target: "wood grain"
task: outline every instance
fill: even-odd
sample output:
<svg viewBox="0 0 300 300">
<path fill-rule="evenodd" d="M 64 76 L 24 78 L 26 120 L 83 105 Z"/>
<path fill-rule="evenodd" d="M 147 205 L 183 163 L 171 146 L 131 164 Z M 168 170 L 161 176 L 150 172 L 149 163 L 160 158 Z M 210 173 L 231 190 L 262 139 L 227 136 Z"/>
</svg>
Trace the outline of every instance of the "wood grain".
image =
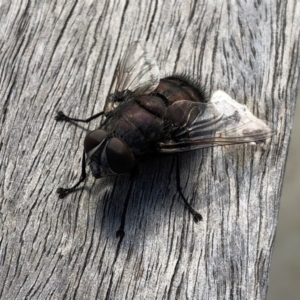
<svg viewBox="0 0 300 300">
<path fill-rule="evenodd" d="M 268 285 L 268 276 L 276 227 L 280 196 L 295 103 L 299 69 L 299 23 L 300 5 L 298 0 L 276 1 L 189 1 L 75 1 L 0 1 L 0 97 L 1 101 L 0 184 L 1 233 L 0 246 L 0 299 L 265 299 Z M 94 129 L 100 124 L 96 121 L 84 128 L 55 122 L 54 117 L 58 109 L 77 117 L 84 118 L 102 110 L 118 58 L 129 43 L 139 39 L 157 59 L 164 75 L 176 72 L 185 72 L 200 81 L 210 93 L 220 88 L 239 102 L 247 105 L 254 115 L 274 124 L 276 134 L 267 148 L 260 148 L 247 145 L 218 147 L 181 154 L 181 183 L 184 193 L 205 219 L 196 225 L 182 204 L 176 191 L 175 158 L 171 156 L 152 158 L 142 163 L 139 179 L 134 182 L 131 190 L 129 176 L 96 180 L 89 176 L 85 188 L 61 201 L 55 192 L 57 187 L 75 182 L 79 175 L 83 140 L 87 129 Z M 115 234 L 120 225 L 127 192 L 131 192 L 126 212 L 124 239 L 116 239 Z"/>
</svg>

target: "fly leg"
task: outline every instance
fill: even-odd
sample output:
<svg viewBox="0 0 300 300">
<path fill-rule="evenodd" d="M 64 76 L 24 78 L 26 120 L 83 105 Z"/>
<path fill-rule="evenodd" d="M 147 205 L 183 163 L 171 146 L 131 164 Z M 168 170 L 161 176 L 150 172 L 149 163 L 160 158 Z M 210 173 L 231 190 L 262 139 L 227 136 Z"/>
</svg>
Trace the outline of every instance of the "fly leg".
<svg viewBox="0 0 300 300">
<path fill-rule="evenodd" d="M 66 115 L 61 111 L 57 111 L 57 115 L 55 116 L 55 120 L 58 121 L 73 122 L 82 122 L 87 123 L 91 121 L 104 114 L 104 112 L 103 111 L 96 114 L 86 119 L 84 119 L 72 118 Z"/>
<path fill-rule="evenodd" d="M 196 223 L 202 220 L 202 215 L 198 212 L 190 205 L 185 197 L 182 192 L 180 184 L 180 172 L 179 161 L 179 157 L 180 156 L 176 155 L 176 174 L 177 186 L 177 190 L 179 193 L 185 205 L 189 211 L 192 215 L 195 222 Z"/>
<path fill-rule="evenodd" d="M 125 220 L 128 206 L 134 183 L 135 178 L 139 170 L 138 171 L 138 166 L 135 166 L 131 172 L 130 179 L 130 184 L 126 197 L 124 204 L 123 212 L 122 215 L 121 224 L 119 228 L 116 233 L 116 237 L 119 237 L 121 241 L 124 238 L 125 234 L 124 228 L 125 226 Z"/>
<path fill-rule="evenodd" d="M 81 168 L 81 174 L 80 178 L 77 183 L 70 188 L 58 188 L 56 192 L 59 194 L 59 198 L 63 198 L 67 195 L 75 191 L 77 187 L 78 187 L 80 183 L 84 181 L 86 177 L 86 169 L 85 171 L 86 165 L 85 156 L 85 152 L 83 151 L 82 165 Z"/>
</svg>

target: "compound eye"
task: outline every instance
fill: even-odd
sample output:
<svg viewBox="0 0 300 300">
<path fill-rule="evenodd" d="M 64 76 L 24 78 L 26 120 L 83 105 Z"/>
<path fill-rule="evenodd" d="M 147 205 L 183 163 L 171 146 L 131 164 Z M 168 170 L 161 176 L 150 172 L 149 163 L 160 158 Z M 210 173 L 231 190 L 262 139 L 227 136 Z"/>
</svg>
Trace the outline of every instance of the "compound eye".
<svg viewBox="0 0 300 300">
<path fill-rule="evenodd" d="M 101 142 L 106 138 L 107 134 L 108 136 L 107 132 L 103 131 L 104 130 L 97 129 L 87 134 L 84 141 L 84 148 L 86 153 L 88 154 L 98 146 L 102 143 Z"/>
<path fill-rule="evenodd" d="M 109 167 L 114 173 L 119 174 L 128 172 L 133 168 L 135 164 L 135 160 L 133 155 L 129 150 L 127 146 L 120 140 L 116 138 L 111 138 L 113 139 L 110 139 L 106 147 L 106 152 L 107 162 Z"/>
</svg>

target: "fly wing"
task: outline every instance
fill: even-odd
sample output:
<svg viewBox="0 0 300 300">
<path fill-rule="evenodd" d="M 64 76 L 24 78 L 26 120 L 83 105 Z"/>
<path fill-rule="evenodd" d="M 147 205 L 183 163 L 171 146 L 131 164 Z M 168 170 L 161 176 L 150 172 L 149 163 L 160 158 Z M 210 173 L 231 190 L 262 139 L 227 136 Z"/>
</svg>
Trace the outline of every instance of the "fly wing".
<svg viewBox="0 0 300 300">
<path fill-rule="evenodd" d="M 126 51 L 118 62 L 108 96 L 106 102 L 104 110 L 107 113 L 114 109 L 120 101 L 126 99 L 127 93 L 131 92 L 136 95 L 140 95 L 149 93 L 155 89 L 159 83 L 160 78 L 159 73 L 159 69 L 156 63 L 142 47 L 139 42 L 135 42 L 130 44 Z"/>
<path fill-rule="evenodd" d="M 246 143 L 260 143 L 274 134 L 270 127 L 251 113 L 246 106 L 239 104 L 223 91 L 216 91 L 213 96 L 211 102 L 207 103 L 192 102 L 185 100 L 176 102 L 167 108 L 167 115 L 169 119 L 171 118 L 175 128 L 171 134 L 171 139 L 160 142 L 158 146 L 158 152 L 169 153 L 173 153 L 187 151 L 214 146 L 228 145 Z"/>
</svg>

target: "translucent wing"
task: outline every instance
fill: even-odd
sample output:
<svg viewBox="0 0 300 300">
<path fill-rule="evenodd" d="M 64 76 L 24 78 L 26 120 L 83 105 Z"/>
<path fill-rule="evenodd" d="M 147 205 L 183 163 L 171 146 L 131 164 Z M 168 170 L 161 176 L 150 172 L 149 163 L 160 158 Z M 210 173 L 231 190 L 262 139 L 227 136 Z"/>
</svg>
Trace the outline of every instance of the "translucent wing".
<svg viewBox="0 0 300 300">
<path fill-rule="evenodd" d="M 144 50 L 138 42 L 131 43 L 118 62 L 105 106 L 104 110 L 106 113 L 114 109 L 120 101 L 126 100 L 126 95 L 128 92 L 132 92 L 136 95 L 146 94 L 151 92 L 157 87 L 160 78 L 159 73 L 159 69 L 154 60 L 150 58 L 149 54 Z"/>
<path fill-rule="evenodd" d="M 157 151 L 165 153 L 171 153 L 187 151 L 206 147 L 255 142 L 257 144 L 272 136 L 274 133 L 264 122 L 257 118 L 248 110 L 246 106 L 239 104 L 223 91 L 216 91 L 213 96 L 211 102 L 207 103 L 208 104 L 184 100 L 176 102 L 167 109 L 167 116 L 178 128 L 173 131 L 171 139 L 159 143 Z"/>
</svg>

